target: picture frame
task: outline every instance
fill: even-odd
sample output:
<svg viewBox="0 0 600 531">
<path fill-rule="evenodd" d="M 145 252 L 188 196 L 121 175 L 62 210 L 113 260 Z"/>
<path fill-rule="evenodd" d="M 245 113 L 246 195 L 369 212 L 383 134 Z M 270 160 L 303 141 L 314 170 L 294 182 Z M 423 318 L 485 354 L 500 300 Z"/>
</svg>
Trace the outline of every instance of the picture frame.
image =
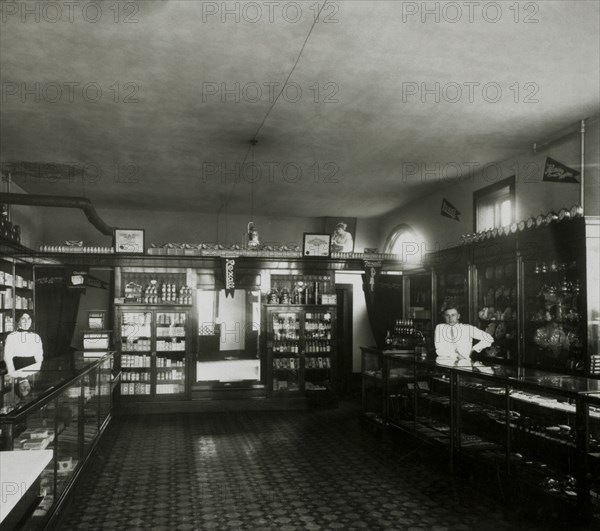
<svg viewBox="0 0 600 531">
<path fill-rule="evenodd" d="M 353 252 L 354 250 L 356 231 L 356 218 L 348 217 L 326 217 L 324 220 L 324 232 L 331 235 L 331 252 Z"/>
<path fill-rule="evenodd" d="M 303 257 L 318 257 L 316 258 L 330 257 L 331 249 L 331 234 L 315 233 L 303 233 L 303 240 L 302 253 Z"/>
<path fill-rule="evenodd" d="M 145 254 L 145 229 L 114 229 L 114 245 L 115 253 L 120 254 Z"/>
</svg>

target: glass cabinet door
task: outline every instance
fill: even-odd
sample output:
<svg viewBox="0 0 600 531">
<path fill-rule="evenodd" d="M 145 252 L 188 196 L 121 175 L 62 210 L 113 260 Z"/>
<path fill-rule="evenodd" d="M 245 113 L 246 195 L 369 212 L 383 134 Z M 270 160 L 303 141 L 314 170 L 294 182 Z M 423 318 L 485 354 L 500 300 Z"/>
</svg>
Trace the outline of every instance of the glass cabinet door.
<svg viewBox="0 0 600 531">
<path fill-rule="evenodd" d="M 590 491 L 591 513 L 594 518 L 600 518 L 600 394 L 596 393 L 595 398 L 592 404 L 587 404 L 589 424 L 589 439 L 587 453 L 588 476 L 590 479 L 590 483 L 589 487 Z"/>
<path fill-rule="evenodd" d="M 120 315 L 119 332 L 121 344 L 121 395 L 151 395 L 152 356 L 152 311 L 135 311 L 123 310 Z"/>
<path fill-rule="evenodd" d="M 488 333 L 494 338 L 494 345 L 482 352 L 480 359 L 487 359 L 492 358 L 495 363 L 516 364 L 518 355 L 518 333 L 517 318 L 518 314 L 517 283 L 517 266 L 515 260 L 508 260 L 478 265 L 476 269 L 477 291 L 476 321 L 474 325 Z"/>
<path fill-rule="evenodd" d="M 111 395 L 113 378 L 112 373 L 113 358 L 111 357 L 102 362 L 98 369 L 99 387 L 99 426 L 102 427 L 109 416 L 111 412 Z"/>
<path fill-rule="evenodd" d="M 540 494 L 549 495 L 575 508 L 578 494 L 577 475 L 578 460 L 577 455 L 577 429 L 576 406 L 560 396 L 556 396 L 549 392 L 537 392 L 533 393 L 513 387 L 510 391 L 509 406 L 510 445 L 510 456 L 511 472 L 515 479 L 514 484 L 520 486 L 522 496 L 536 497 Z"/>
<path fill-rule="evenodd" d="M 442 368 L 417 364 L 417 377 L 413 387 L 415 398 L 415 423 L 417 434 L 427 440 L 443 446 L 448 451 L 451 447 L 452 408 L 451 399 L 451 384 L 450 373 Z"/>
<path fill-rule="evenodd" d="M 301 311 L 271 311 L 268 316 L 269 336 L 267 345 L 272 351 L 272 373 L 271 384 L 273 392 L 300 391 L 302 383 L 300 378 L 301 370 L 301 345 L 300 341 L 301 335 Z"/>
<path fill-rule="evenodd" d="M 20 422 L 13 426 L 13 450 L 18 451 L 41 450 L 54 450 L 56 442 L 55 419 L 56 402 L 53 401 L 38 409 L 33 411 Z M 40 494 L 41 500 L 30 520 L 33 529 L 42 527 L 57 496 L 55 480 L 55 461 L 57 457 L 56 451 L 53 458 L 42 472 L 40 483 Z"/>
<path fill-rule="evenodd" d="M 188 313 L 184 311 L 172 311 L 168 312 L 156 312 L 156 394 L 185 394 L 186 354 L 186 344 L 188 321 Z"/>
<path fill-rule="evenodd" d="M 335 336 L 333 314 L 329 311 L 312 311 L 305 312 L 304 327 L 304 343 L 303 347 L 304 361 L 304 386 L 306 391 L 322 390 L 331 389 L 332 371 L 332 361 L 335 357 Z"/>
<path fill-rule="evenodd" d="M 508 435 L 506 419 L 506 390 L 504 386 L 498 386 L 477 376 L 458 373 L 458 381 L 459 397 L 458 402 L 459 412 L 458 417 L 459 421 L 457 443 L 457 450 L 461 456 L 480 462 L 496 462 L 501 470 L 506 470 L 506 460 L 508 444 Z"/>
<path fill-rule="evenodd" d="M 80 428 L 81 384 L 78 380 L 73 386 L 65 390 L 57 399 L 57 435 L 56 448 L 57 470 L 57 496 L 60 496 L 71 479 L 78 464 L 82 457 L 80 454 Z"/>
<path fill-rule="evenodd" d="M 98 371 L 95 369 L 82 377 L 82 391 L 84 407 L 83 408 L 83 432 L 84 454 L 86 457 L 89 452 L 94 441 L 98 435 L 99 427 L 99 409 L 100 401 L 98 385 Z"/>
<path fill-rule="evenodd" d="M 385 366 L 383 370 L 385 381 L 384 385 L 386 397 L 385 410 L 384 414 L 385 418 L 385 424 L 391 426 L 412 432 L 415 427 L 415 368 L 412 357 L 391 355 L 384 355 L 384 362 Z"/>
<path fill-rule="evenodd" d="M 535 261 L 529 260 L 524 262 L 524 365 L 563 370 L 584 370 L 585 310 L 580 283 L 580 273 L 577 268 L 577 263 L 552 259 Z"/>
<path fill-rule="evenodd" d="M 362 414 L 368 419 L 378 423 L 382 423 L 384 410 L 383 383 L 383 355 L 381 350 L 362 348 L 361 376 L 362 394 Z"/>
</svg>

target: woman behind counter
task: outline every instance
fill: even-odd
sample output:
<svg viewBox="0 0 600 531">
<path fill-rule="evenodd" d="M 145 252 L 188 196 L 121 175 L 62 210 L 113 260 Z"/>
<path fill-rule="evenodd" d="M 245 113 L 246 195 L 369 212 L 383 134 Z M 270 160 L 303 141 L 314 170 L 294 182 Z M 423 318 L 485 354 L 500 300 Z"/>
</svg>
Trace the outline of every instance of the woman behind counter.
<svg viewBox="0 0 600 531">
<path fill-rule="evenodd" d="M 41 337 L 37 333 L 29 331 L 32 324 L 32 320 L 29 314 L 25 313 L 19 318 L 17 331 L 11 333 L 7 336 L 4 351 L 4 358 L 9 376 L 23 368 L 30 370 L 34 370 L 39 369 L 43 360 L 43 349 Z"/>
</svg>

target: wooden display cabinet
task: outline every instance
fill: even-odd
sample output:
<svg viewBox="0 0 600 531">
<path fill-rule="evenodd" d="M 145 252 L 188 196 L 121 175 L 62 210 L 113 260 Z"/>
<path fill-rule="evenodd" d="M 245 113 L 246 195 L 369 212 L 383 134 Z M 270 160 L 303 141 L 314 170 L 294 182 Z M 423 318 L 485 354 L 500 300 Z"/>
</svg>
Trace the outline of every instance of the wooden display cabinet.
<svg viewBox="0 0 600 531">
<path fill-rule="evenodd" d="M 337 358 L 336 321 L 337 307 L 329 305 L 301 305 L 267 304 L 264 308 L 265 345 L 267 364 L 267 396 L 285 396 L 295 394 L 318 397 L 334 393 L 334 380 Z"/>
</svg>

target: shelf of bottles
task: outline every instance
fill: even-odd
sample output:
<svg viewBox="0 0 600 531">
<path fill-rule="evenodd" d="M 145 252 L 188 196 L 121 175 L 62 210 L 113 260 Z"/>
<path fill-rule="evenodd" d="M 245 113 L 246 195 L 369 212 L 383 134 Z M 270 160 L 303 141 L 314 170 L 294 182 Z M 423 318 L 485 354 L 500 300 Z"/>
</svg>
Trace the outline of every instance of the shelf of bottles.
<svg viewBox="0 0 600 531">
<path fill-rule="evenodd" d="M 333 284 L 331 275 L 271 275 L 271 282 L 272 287 L 267 297 L 266 303 L 271 304 L 296 304 L 301 305 L 328 304 L 329 298 L 334 292 Z"/>
<path fill-rule="evenodd" d="M 122 272 L 122 297 L 125 304 L 164 305 L 192 305 L 192 288 L 186 285 L 186 273 L 178 273 L 129 272 Z"/>
<path fill-rule="evenodd" d="M 332 355 L 335 350 L 333 328 L 333 317 L 331 312 L 327 311 L 322 312 L 312 311 L 306 311 L 304 325 L 304 382 L 305 390 L 309 391 L 316 390 L 326 390 L 331 379 Z"/>
<path fill-rule="evenodd" d="M 508 260 L 492 263 L 480 264 L 476 266 L 477 289 L 476 326 L 488 333 L 494 338 L 494 344 L 483 352 L 481 357 L 486 359 L 491 358 L 498 363 L 513 364 L 517 362 L 518 351 L 517 294 L 517 264 L 515 260 Z"/>
<path fill-rule="evenodd" d="M 14 331 L 19 318 L 22 313 L 26 311 L 33 315 L 34 307 L 34 288 L 33 271 L 31 267 L 13 263 L 12 261 L 0 260 L 0 339 L 3 334 L 7 334 Z"/>
<path fill-rule="evenodd" d="M 416 352 L 420 354 L 426 354 L 426 340 L 421 328 L 419 321 L 412 319 L 396 319 L 392 330 L 387 331 L 385 339 L 385 349 L 418 351 Z"/>
<path fill-rule="evenodd" d="M 156 394 L 180 394 L 185 392 L 185 363 L 186 341 L 187 312 L 156 312 Z"/>
<path fill-rule="evenodd" d="M 404 329 L 408 326 L 418 329 L 421 333 L 424 339 L 431 344 L 433 343 L 432 312 L 432 277 L 431 273 L 419 273 L 407 275 L 406 281 L 408 285 L 405 291 L 406 302 L 404 316 L 404 320 L 401 325 Z M 402 335 L 408 335 L 409 331 L 403 330 Z M 407 320 L 411 320 L 411 324 L 407 325 Z"/>
<path fill-rule="evenodd" d="M 120 389 L 122 395 L 151 395 L 152 355 L 152 311 L 122 311 L 120 315 L 121 365 L 121 384 Z"/>
<path fill-rule="evenodd" d="M 581 274 L 575 261 L 568 262 L 554 259 L 546 261 L 524 261 L 524 364 L 554 369 L 583 371 L 585 367 L 584 352 L 585 333 L 584 304 L 580 282 Z M 600 374 L 600 360 L 592 359 L 590 374 Z"/>
<path fill-rule="evenodd" d="M 271 319 L 272 332 L 267 342 L 267 346 L 272 352 L 272 388 L 273 392 L 284 391 L 299 391 L 301 384 L 300 376 L 301 364 L 301 346 L 300 342 L 301 334 L 301 312 L 272 312 Z"/>
</svg>

